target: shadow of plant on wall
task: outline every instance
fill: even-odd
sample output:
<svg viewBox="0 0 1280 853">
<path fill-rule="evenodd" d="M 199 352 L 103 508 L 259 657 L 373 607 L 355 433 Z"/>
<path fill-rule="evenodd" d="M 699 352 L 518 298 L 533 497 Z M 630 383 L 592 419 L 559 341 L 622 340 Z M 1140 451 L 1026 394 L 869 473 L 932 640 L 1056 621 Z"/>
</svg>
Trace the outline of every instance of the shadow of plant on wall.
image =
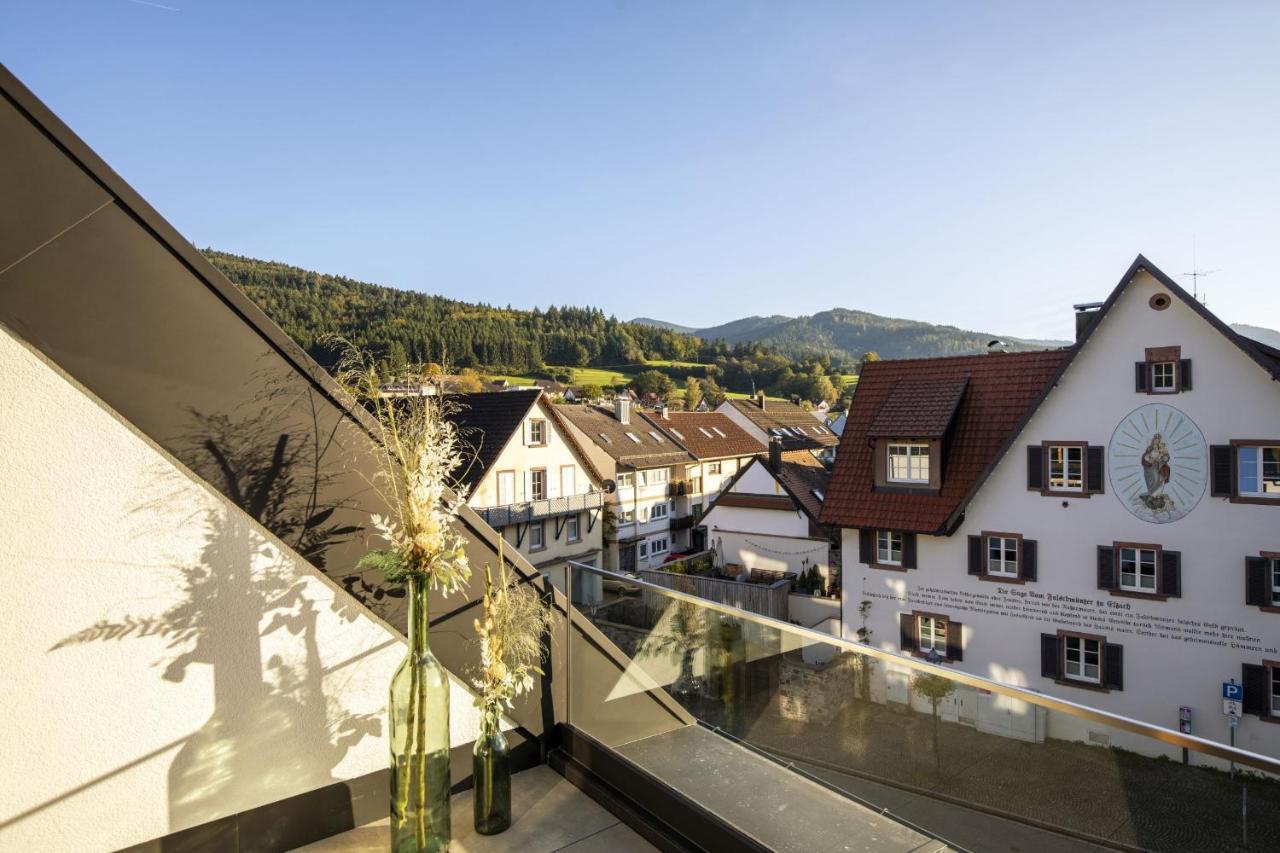
<svg viewBox="0 0 1280 853">
<path fill-rule="evenodd" d="M 320 501 L 326 492 L 321 457 L 332 448 L 323 438 L 304 429 L 281 430 L 270 407 L 244 419 L 193 412 L 188 465 L 238 507 L 234 509 L 215 499 L 193 500 L 195 485 L 182 471 L 166 466 L 156 474 L 156 497 L 135 508 L 133 538 L 170 537 L 175 529 L 185 530 L 186 555 L 173 559 L 181 578 L 181 599 L 157 615 L 130 615 L 100 622 L 57 643 L 53 648 L 152 636 L 165 639 L 166 656 L 155 663 L 166 681 L 209 678 L 214 709 L 202 727 L 184 740 L 169 769 L 170 829 L 175 831 L 339 780 L 332 773 L 362 738 L 382 735 L 382 704 L 366 712 L 351 712 L 325 691 L 359 675 L 353 663 L 376 650 L 358 643 L 344 646 L 340 627 L 354 621 L 363 610 L 357 602 L 315 577 L 294 553 L 323 566 L 326 548 L 353 538 L 362 528 L 332 521 L 344 504 Z M 199 529 L 202 543 L 197 558 L 191 558 L 192 527 Z M 261 532 L 250 519 L 280 538 L 287 549 Z"/>
</svg>

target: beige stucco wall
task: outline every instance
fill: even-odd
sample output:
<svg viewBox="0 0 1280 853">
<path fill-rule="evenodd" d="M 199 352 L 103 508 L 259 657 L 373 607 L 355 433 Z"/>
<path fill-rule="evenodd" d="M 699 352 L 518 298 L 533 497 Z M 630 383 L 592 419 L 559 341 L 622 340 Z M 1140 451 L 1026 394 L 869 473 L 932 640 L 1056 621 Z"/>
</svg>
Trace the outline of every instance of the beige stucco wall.
<svg viewBox="0 0 1280 853">
<path fill-rule="evenodd" d="M 386 763 L 385 698 L 388 679 L 403 655 L 402 641 L 312 568 L 0 326 L 0 449 L 0 583 L 10 592 L 0 638 L 0 850 L 112 850 L 381 768 Z M 452 735 L 456 745 L 472 740 L 476 722 L 468 693 L 454 685 Z"/>
</svg>

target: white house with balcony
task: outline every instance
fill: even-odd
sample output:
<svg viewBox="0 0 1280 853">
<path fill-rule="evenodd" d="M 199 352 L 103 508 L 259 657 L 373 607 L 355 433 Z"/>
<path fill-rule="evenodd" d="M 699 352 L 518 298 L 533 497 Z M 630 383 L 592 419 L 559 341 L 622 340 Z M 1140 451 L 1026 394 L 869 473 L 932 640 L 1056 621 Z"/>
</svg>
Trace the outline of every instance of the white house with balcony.
<svg viewBox="0 0 1280 853">
<path fill-rule="evenodd" d="M 603 552 L 604 508 L 605 497 L 600 473 L 544 393 L 539 388 L 513 391 L 464 394 L 450 398 L 454 406 L 448 417 L 457 424 L 474 457 L 459 479 L 468 490 L 467 502 L 491 526 L 497 530 L 538 569 L 553 570 L 569 560 L 598 565 Z"/>
<path fill-rule="evenodd" d="M 621 571 L 634 571 L 658 566 L 665 562 L 673 549 L 672 519 L 676 506 L 676 482 L 683 476 L 684 466 L 696 461 L 687 451 L 648 420 L 633 411 L 631 400 L 619 396 L 611 409 L 587 406 L 561 406 L 559 411 L 606 480 L 613 484 L 610 504 L 611 533 L 606 535 L 606 567 Z"/>
</svg>

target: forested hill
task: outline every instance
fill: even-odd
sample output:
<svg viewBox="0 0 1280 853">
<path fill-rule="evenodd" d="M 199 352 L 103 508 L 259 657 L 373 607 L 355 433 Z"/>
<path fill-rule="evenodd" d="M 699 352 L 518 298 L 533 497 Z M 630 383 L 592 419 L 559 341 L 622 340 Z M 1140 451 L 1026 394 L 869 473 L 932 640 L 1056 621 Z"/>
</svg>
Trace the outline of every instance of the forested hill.
<svg viewBox="0 0 1280 853">
<path fill-rule="evenodd" d="M 327 275 L 276 262 L 258 260 L 206 249 L 203 254 L 323 365 L 332 357 L 319 342 L 327 333 L 337 333 L 365 349 L 386 354 L 391 361 L 446 362 L 453 368 L 471 367 L 497 372 L 537 372 L 547 364 L 568 366 L 636 364 L 647 359 L 710 362 L 729 348 L 707 344 L 692 336 L 650 326 L 621 322 L 594 308 L 558 307 L 529 311 L 474 304 Z"/>
<path fill-rule="evenodd" d="M 1011 350 L 1038 349 L 1067 345 L 1067 341 L 1034 341 L 911 320 L 892 318 L 855 310 L 837 308 L 808 316 L 749 317 L 706 328 L 675 327 L 662 321 L 640 317 L 632 322 L 653 324 L 661 328 L 674 328 L 708 339 L 721 339 L 731 344 L 746 341 L 775 348 L 786 355 L 799 358 L 819 350 L 834 358 L 856 359 L 872 350 L 885 359 L 954 355 L 985 352 L 988 341 L 1002 339 Z"/>
</svg>

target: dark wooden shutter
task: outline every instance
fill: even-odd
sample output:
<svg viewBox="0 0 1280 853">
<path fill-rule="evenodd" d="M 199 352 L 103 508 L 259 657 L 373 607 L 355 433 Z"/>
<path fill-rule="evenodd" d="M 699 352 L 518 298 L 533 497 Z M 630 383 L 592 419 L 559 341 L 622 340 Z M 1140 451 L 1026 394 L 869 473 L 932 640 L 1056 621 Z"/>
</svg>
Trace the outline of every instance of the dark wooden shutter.
<svg viewBox="0 0 1280 853">
<path fill-rule="evenodd" d="M 1146 392 L 1148 389 L 1148 378 L 1149 372 L 1147 363 L 1145 361 L 1135 362 L 1135 392 Z"/>
<path fill-rule="evenodd" d="M 973 575 L 982 575 L 983 549 L 983 536 L 972 535 L 968 537 L 968 574 Z"/>
<path fill-rule="evenodd" d="M 1213 445 L 1210 449 L 1211 487 L 1210 491 L 1212 496 L 1230 497 L 1234 495 L 1235 489 L 1234 453 L 1231 445 Z"/>
<path fill-rule="evenodd" d="M 1056 679 L 1061 678 L 1061 640 L 1056 634 L 1041 634 L 1042 677 Z"/>
<path fill-rule="evenodd" d="M 870 565 L 875 563 L 875 531 L 863 529 L 859 531 L 859 558 L 860 562 Z"/>
<path fill-rule="evenodd" d="M 1086 473 L 1086 490 L 1090 493 L 1101 493 L 1105 491 L 1104 476 L 1104 458 L 1105 448 L 1101 446 L 1089 446 L 1087 450 Z"/>
<path fill-rule="evenodd" d="M 1190 359 L 1181 359 L 1179 366 L 1180 375 L 1179 378 L 1179 387 L 1180 391 L 1185 391 L 1192 390 L 1192 363 Z"/>
<path fill-rule="evenodd" d="M 1172 597 L 1181 597 L 1181 573 L 1180 552 L 1174 551 L 1162 551 L 1161 564 L 1160 593 Z"/>
<path fill-rule="evenodd" d="M 1038 548 L 1037 541 L 1024 539 L 1021 543 L 1020 568 L 1020 575 L 1023 580 L 1034 581 L 1038 580 Z"/>
<path fill-rule="evenodd" d="M 1246 605 L 1268 606 L 1272 603 L 1271 598 L 1271 587 L 1269 575 L 1269 560 L 1261 557 L 1246 557 Z"/>
<path fill-rule="evenodd" d="M 903 532 L 902 537 L 902 566 L 907 569 L 915 569 L 917 566 L 917 551 L 916 534 Z"/>
<path fill-rule="evenodd" d="M 963 627 L 961 623 L 948 620 L 947 625 L 946 658 L 950 661 L 959 662 L 963 660 Z"/>
<path fill-rule="evenodd" d="M 1245 713 L 1257 714 L 1262 717 L 1266 717 L 1270 715 L 1268 675 L 1266 666 L 1246 663 L 1242 665 L 1242 682 L 1244 694 L 1242 709 Z"/>
<path fill-rule="evenodd" d="M 1123 646 L 1116 644 L 1104 643 L 1104 686 L 1111 689 L 1118 690 L 1123 690 Z"/>
<path fill-rule="evenodd" d="M 1115 570 L 1115 549 L 1111 546 L 1097 546 L 1097 583 L 1099 589 L 1115 589 L 1118 585 L 1117 574 Z"/>
<path fill-rule="evenodd" d="M 1044 478 L 1044 462 L 1043 447 L 1038 445 L 1030 445 L 1026 447 L 1027 455 L 1027 489 L 1038 491 L 1043 490 Z"/>
<path fill-rule="evenodd" d="M 914 615 L 910 613 L 904 613 L 899 615 L 900 627 L 900 647 L 903 652 L 912 653 L 917 650 L 916 627 L 916 619 Z"/>
</svg>

